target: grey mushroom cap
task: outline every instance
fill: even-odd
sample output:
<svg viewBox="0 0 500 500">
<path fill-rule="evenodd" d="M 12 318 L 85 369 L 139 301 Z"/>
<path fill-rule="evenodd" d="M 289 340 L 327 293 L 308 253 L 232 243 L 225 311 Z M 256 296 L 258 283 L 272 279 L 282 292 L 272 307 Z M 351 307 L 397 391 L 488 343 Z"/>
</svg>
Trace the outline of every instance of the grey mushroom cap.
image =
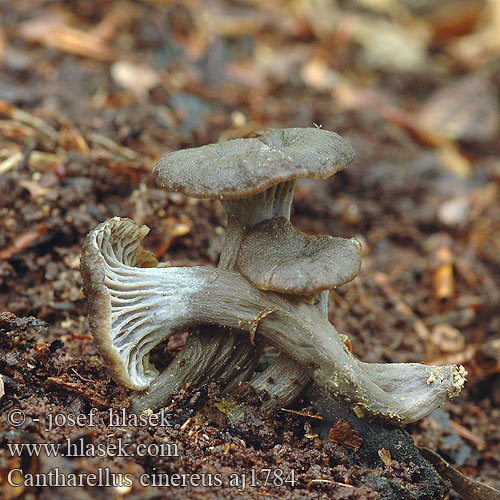
<svg viewBox="0 0 500 500">
<path fill-rule="evenodd" d="M 257 288 L 276 292 L 310 296 L 325 290 L 332 289 L 354 279 L 361 269 L 361 245 L 355 238 L 347 239 L 328 236 L 311 236 L 296 230 L 287 218 L 279 217 L 264 221 L 256 226 L 243 240 L 238 254 L 237 265 L 239 272 Z"/>
<path fill-rule="evenodd" d="M 214 144 L 173 152 L 162 157 L 156 165 L 153 172 L 157 184 L 161 187 L 193 197 L 215 199 L 241 199 L 261 192 L 276 184 L 299 178 L 324 179 L 351 164 L 355 155 L 351 146 L 335 132 L 314 128 L 291 128 L 289 129 L 272 129 L 255 133 L 255 137 L 236 139 L 218 144 Z"/>
</svg>

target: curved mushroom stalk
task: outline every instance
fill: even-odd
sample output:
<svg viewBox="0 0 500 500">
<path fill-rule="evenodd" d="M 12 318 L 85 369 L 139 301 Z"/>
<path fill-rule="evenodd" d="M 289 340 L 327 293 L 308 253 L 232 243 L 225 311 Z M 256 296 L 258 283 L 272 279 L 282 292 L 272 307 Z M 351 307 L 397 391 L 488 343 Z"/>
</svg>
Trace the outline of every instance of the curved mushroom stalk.
<svg viewBox="0 0 500 500">
<path fill-rule="evenodd" d="M 254 355 L 255 361 L 249 365 L 246 359 L 247 350 L 241 348 L 243 343 L 248 344 L 241 336 L 229 335 L 226 329 L 205 326 L 203 330 L 196 330 L 190 333 L 190 340 L 167 367 L 151 384 L 147 389 L 132 396 L 129 411 L 139 414 L 149 409 L 156 410 L 165 405 L 175 392 L 185 387 L 190 383 L 195 387 L 199 387 L 209 380 L 218 380 L 226 385 L 226 391 L 230 390 L 236 386 L 240 381 L 245 380 L 251 376 L 256 367 L 259 357 Z"/>
<path fill-rule="evenodd" d="M 397 423 L 410 422 L 427 415 L 448 399 L 458 394 L 465 380 L 465 369 L 456 366 L 430 367 L 416 364 L 404 365 L 367 365 L 354 358 L 335 329 L 317 309 L 300 298 L 258 290 L 236 272 L 207 267 L 175 268 L 138 268 L 133 266 L 142 262 L 152 264 L 152 258 L 139 246 L 148 229 L 127 219 L 112 218 L 103 223 L 87 236 L 81 261 L 84 289 L 89 301 L 89 323 L 101 353 L 110 366 L 111 372 L 118 381 L 130 388 L 146 389 L 158 374 L 147 358 L 156 345 L 180 329 L 200 325 L 214 325 L 237 329 L 264 339 L 292 358 L 311 376 L 318 386 L 334 397 L 344 399 L 361 414 Z"/>
<path fill-rule="evenodd" d="M 237 267 L 236 261 L 242 240 L 253 230 L 256 225 L 266 220 L 282 217 L 289 221 L 291 206 L 297 180 L 293 179 L 280 183 L 269 188 L 264 191 L 242 199 L 221 200 L 227 219 L 227 229 L 223 248 L 221 253 L 219 266 L 229 270 Z"/>
<path fill-rule="evenodd" d="M 391 364 L 375 363 L 368 363 L 357 361 L 365 376 L 371 378 L 382 390 L 393 398 L 400 400 L 404 409 L 405 420 L 401 420 L 401 423 L 412 422 L 419 420 L 429 414 L 429 407 L 439 407 L 447 400 L 443 398 L 443 389 L 447 394 L 449 399 L 458 396 L 465 382 L 467 373 L 463 366 L 429 366 L 416 363 L 395 363 Z M 371 400 L 368 405 L 360 401 L 355 409 L 360 417 L 359 409 L 363 413 L 363 408 L 367 407 L 367 413 L 374 416 L 378 414 L 383 416 L 386 410 L 384 405 L 377 406 L 376 400 Z"/>
<path fill-rule="evenodd" d="M 279 407 L 287 406 L 299 398 L 302 393 L 311 384 L 311 379 L 306 371 L 286 354 L 283 351 L 272 364 L 271 364 L 263 371 L 254 376 L 249 382 L 255 391 L 265 391 L 269 397 L 263 401 L 261 408 L 266 411 Z"/>
</svg>

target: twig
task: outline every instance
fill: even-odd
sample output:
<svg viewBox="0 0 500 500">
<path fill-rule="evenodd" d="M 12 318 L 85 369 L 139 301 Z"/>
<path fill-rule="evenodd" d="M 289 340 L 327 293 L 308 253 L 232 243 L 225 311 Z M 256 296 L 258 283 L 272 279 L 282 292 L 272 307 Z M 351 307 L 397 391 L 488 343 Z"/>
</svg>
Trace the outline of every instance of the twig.
<svg viewBox="0 0 500 500">
<path fill-rule="evenodd" d="M 0 164 L 0 175 L 7 173 L 9 171 L 17 165 L 23 160 L 23 153 L 19 152 L 16 152 L 2 162 Z"/>
<path fill-rule="evenodd" d="M 47 380 L 50 383 L 58 386 L 65 389 L 69 392 L 75 393 L 90 401 L 95 407 L 102 409 L 109 407 L 109 402 L 102 396 L 92 389 L 86 386 L 68 381 L 66 378 L 60 377 L 48 377 Z"/>
<path fill-rule="evenodd" d="M 336 485 L 349 488 L 355 488 L 353 487 L 355 486 L 340 482 L 328 479 L 311 479 L 309 482 L 309 484 L 314 483 L 324 483 Z"/>
<path fill-rule="evenodd" d="M 139 156 L 136 152 L 129 148 L 120 145 L 108 138 L 99 134 L 93 133 L 88 136 L 88 139 L 96 144 L 101 146 L 116 154 L 120 155 L 129 160 L 133 161 L 137 160 Z"/>
<path fill-rule="evenodd" d="M 23 135 L 23 137 L 33 137 L 35 133 L 34 129 L 29 126 L 14 120 L 0 120 L 0 130 L 4 131 L 4 135 L 11 137 L 13 136 L 12 132 L 16 132 Z"/>
<path fill-rule="evenodd" d="M 20 122 L 33 128 L 42 133 L 54 142 L 57 142 L 59 138 L 59 132 L 50 125 L 40 118 L 32 115 L 0 99 L 0 113 L 2 113 L 11 119 Z"/>
<path fill-rule="evenodd" d="M 435 468 L 441 477 L 450 481 L 454 490 L 465 499 L 484 500 L 500 500 L 500 491 L 469 478 L 463 474 L 445 460 L 439 454 L 428 448 L 420 447 L 419 450 L 423 457 L 429 461 Z"/>
<path fill-rule="evenodd" d="M 450 419 L 450 424 L 453 429 L 459 434 L 459 436 L 467 440 L 476 446 L 477 450 L 484 450 L 486 447 L 486 442 L 481 438 L 460 424 Z"/>
<path fill-rule="evenodd" d="M 75 375 L 83 381 L 86 382 L 90 383 L 94 383 L 94 381 L 90 379 L 86 378 L 79 374 L 75 368 L 71 368 L 71 369 Z"/>
<path fill-rule="evenodd" d="M 250 343 L 255 347 L 255 335 L 257 331 L 258 325 L 260 321 L 273 312 L 277 311 L 279 308 L 275 306 L 274 307 L 270 307 L 260 311 L 258 315 L 250 322 Z"/>
<path fill-rule="evenodd" d="M 308 412 L 306 412 L 294 410 L 283 408 L 281 408 L 282 411 L 295 414 L 300 416 L 321 420 L 323 420 L 324 417 L 320 415 L 312 414 Z"/>
</svg>

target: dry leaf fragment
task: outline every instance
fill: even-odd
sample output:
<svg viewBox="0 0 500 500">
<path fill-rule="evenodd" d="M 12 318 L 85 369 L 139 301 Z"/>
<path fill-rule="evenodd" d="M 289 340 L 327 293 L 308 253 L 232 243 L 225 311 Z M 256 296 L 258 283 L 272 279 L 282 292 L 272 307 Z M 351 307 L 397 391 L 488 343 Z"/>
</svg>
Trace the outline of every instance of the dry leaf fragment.
<svg viewBox="0 0 500 500">
<path fill-rule="evenodd" d="M 69 126 L 61 131 L 60 144 L 61 147 L 66 150 L 75 150 L 80 151 L 85 154 L 89 154 L 89 148 L 87 143 L 85 139 L 78 129 L 72 126 Z"/>
<path fill-rule="evenodd" d="M 7 260 L 16 255 L 22 252 L 36 243 L 40 236 L 47 231 L 43 225 L 39 225 L 37 229 L 22 234 L 18 236 L 6 247 L 0 250 L 0 260 Z"/>
<path fill-rule="evenodd" d="M 468 66 L 472 69 L 476 68 L 496 59 L 500 53 L 500 2 L 497 0 L 491 0 L 483 3 L 485 4 L 484 12 L 481 11 L 482 25 L 478 31 L 466 36 L 459 38 L 448 46 L 448 52 L 462 63 Z M 461 4 L 460 10 L 464 9 Z"/>
<path fill-rule="evenodd" d="M 465 347 L 465 339 L 460 331 L 448 324 L 441 324 L 435 326 L 432 331 L 431 342 L 439 348 L 442 352 L 451 353 L 455 353 L 462 352 Z"/>
<path fill-rule="evenodd" d="M 433 3 L 431 12 L 427 15 L 425 19 L 429 27 L 433 33 L 433 44 L 442 46 L 452 40 L 471 33 L 475 26 L 484 9 L 485 2 L 474 0 L 461 0 L 459 9 L 454 2 Z"/>
<path fill-rule="evenodd" d="M 132 91 L 139 100 L 146 97 L 149 90 L 157 86 L 161 81 L 158 73 L 150 66 L 146 64 L 129 62 L 129 61 L 122 60 L 114 63 L 111 67 L 111 76 L 116 83 L 125 89 Z"/>
<path fill-rule="evenodd" d="M 416 33 L 392 22 L 370 16 L 360 16 L 353 28 L 353 38 L 361 45 L 362 49 L 360 60 L 366 67 L 398 72 L 418 71 L 425 67 L 427 56 L 427 38 L 423 32 Z"/>
<path fill-rule="evenodd" d="M 486 141 L 494 139 L 499 134 L 500 124 L 500 108 L 496 89 L 488 77 L 481 74 L 473 74 L 451 82 L 437 90 L 427 101 L 422 108 L 417 118 L 418 123 L 424 128 L 455 140 L 465 140 Z"/>
<path fill-rule="evenodd" d="M 193 222 L 187 215 L 181 214 L 179 218 L 171 216 L 167 217 L 161 221 L 163 230 L 164 238 L 160 244 L 155 248 L 154 252 L 157 258 L 161 258 L 174 242 L 176 238 L 184 236 L 190 233 L 193 227 Z"/>
<path fill-rule="evenodd" d="M 109 61 L 115 59 L 115 54 L 112 48 L 105 45 L 99 35 L 91 32 L 86 32 L 68 25 L 72 20 L 71 16 L 65 11 L 54 11 L 37 18 L 21 23 L 18 28 L 19 35 L 25 39 L 32 42 L 36 42 L 48 47 L 53 47 L 61 51 L 79 55 L 85 57 L 103 61 Z"/>
<path fill-rule="evenodd" d="M 318 58 L 312 58 L 314 59 L 307 60 L 303 66 L 300 73 L 303 81 L 310 87 L 315 90 L 322 91 L 326 91 L 334 89 L 339 80 L 339 76 L 335 71 L 328 67 L 328 64 L 324 61 Z"/>
</svg>

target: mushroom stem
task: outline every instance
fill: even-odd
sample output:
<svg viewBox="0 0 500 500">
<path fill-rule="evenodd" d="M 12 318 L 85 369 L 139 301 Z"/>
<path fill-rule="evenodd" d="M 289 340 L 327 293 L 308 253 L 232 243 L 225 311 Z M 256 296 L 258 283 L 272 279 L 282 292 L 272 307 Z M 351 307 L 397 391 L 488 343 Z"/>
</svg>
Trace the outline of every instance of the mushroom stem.
<svg viewBox="0 0 500 500">
<path fill-rule="evenodd" d="M 232 335 L 228 336 L 227 329 L 211 326 L 202 326 L 204 328 L 190 332 L 189 340 L 175 358 L 159 376 L 155 379 L 147 389 L 132 396 L 129 412 L 139 414 L 149 409 L 154 411 L 164 406 L 175 392 L 191 383 L 195 388 L 202 385 L 208 380 L 219 380 L 227 385 L 226 390 L 230 389 L 242 379 L 248 378 L 255 369 L 256 361 L 245 367 L 246 359 L 246 351 L 241 349 L 242 345 L 249 343 L 242 336 Z M 238 352 L 239 356 L 233 353 Z"/>
<path fill-rule="evenodd" d="M 227 226 L 226 235 L 218 267 L 229 270 L 235 270 L 237 256 L 242 239 L 252 230 L 255 225 L 264 220 L 278 216 L 290 217 L 290 212 L 296 181 L 292 180 L 279 184 L 251 197 L 239 200 L 222 200 L 227 217 Z M 210 379 L 215 379 L 217 374 L 222 383 L 226 383 L 225 391 L 229 392 L 240 383 L 249 379 L 257 366 L 263 348 L 262 344 L 255 346 L 250 343 L 239 342 L 237 348 L 233 347 L 236 341 L 237 332 L 226 332 L 224 336 L 214 335 L 207 342 L 207 351 L 215 353 L 212 361 L 214 368 L 207 364 L 204 376 L 198 376 L 196 380 L 192 379 L 193 384 L 201 385 Z M 184 372 L 196 374 L 199 370 L 200 363 L 196 356 L 183 354 L 184 350 L 188 353 L 195 352 L 198 342 L 191 334 L 179 356 L 183 361 L 182 365 L 177 364 L 167 367 L 155 383 L 154 391 L 150 389 L 145 394 L 132 399 L 132 408 L 135 412 L 139 408 L 148 409 L 148 402 L 153 406 L 163 399 L 164 404 L 174 392 L 184 385 L 184 376 L 176 377 L 174 373 Z M 214 329 L 208 330 L 202 327 L 199 335 L 210 335 Z M 301 369 L 301 375 L 295 375 L 296 380 L 309 379 Z M 162 381 L 171 381 L 179 379 L 179 384 L 166 383 Z M 218 366 L 223 366 L 223 370 L 215 371 Z M 139 398 L 142 403 L 135 403 Z M 299 387 L 297 382 L 295 390 Z"/>
<path fill-rule="evenodd" d="M 146 232 L 144 228 L 127 219 L 113 218 L 102 224 L 87 237 L 81 262 L 85 293 L 89 299 L 92 332 L 97 339 L 101 353 L 109 363 L 116 379 L 128 387 L 139 389 L 148 387 L 157 375 L 148 359 L 149 353 L 155 346 L 178 330 L 204 324 L 233 328 L 239 332 L 255 333 L 255 318 L 261 318 L 256 333 L 295 360 L 321 388 L 334 398 L 346 400 L 359 416 L 367 416 L 395 423 L 408 423 L 422 418 L 459 393 L 465 381 L 466 370 L 461 366 L 427 366 L 419 364 L 366 364 L 354 358 L 335 329 L 317 308 L 298 297 L 290 297 L 258 290 L 236 272 L 208 267 L 174 268 L 135 268 L 136 256 L 144 255 L 139 243 Z M 261 315 L 262 311 L 273 309 L 273 313 Z M 106 322 L 103 317 L 106 312 L 110 315 Z"/>
<path fill-rule="evenodd" d="M 314 296 L 316 306 L 324 316 L 328 318 L 328 308 L 329 294 L 329 290 L 324 290 Z"/>
<path fill-rule="evenodd" d="M 270 396 L 262 402 L 261 408 L 266 411 L 270 410 L 277 407 L 286 407 L 298 398 L 309 384 L 311 380 L 307 372 L 303 369 L 285 353 L 281 352 L 274 362 L 262 372 L 258 374 L 249 381 L 255 391 L 265 391 Z"/>
<path fill-rule="evenodd" d="M 227 226 L 225 239 L 219 262 L 219 267 L 232 270 L 236 268 L 236 262 L 242 239 L 259 223 L 265 220 L 282 216 L 289 220 L 291 205 L 296 183 L 296 179 L 277 184 L 260 193 L 244 199 L 221 200 L 227 217 Z"/>
<path fill-rule="evenodd" d="M 288 406 L 297 400 L 310 383 L 311 379 L 305 370 L 296 362 L 283 352 L 281 352 L 274 362 L 265 369 L 250 380 L 250 383 L 255 390 L 265 390 L 270 397 L 263 402 L 261 409 L 268 411 L 277 406 Z M 326 290 L 315 295 L 315 306 L 324 317 L 328 318 L 328 299 L 329 291 Z"/>
</svg>

